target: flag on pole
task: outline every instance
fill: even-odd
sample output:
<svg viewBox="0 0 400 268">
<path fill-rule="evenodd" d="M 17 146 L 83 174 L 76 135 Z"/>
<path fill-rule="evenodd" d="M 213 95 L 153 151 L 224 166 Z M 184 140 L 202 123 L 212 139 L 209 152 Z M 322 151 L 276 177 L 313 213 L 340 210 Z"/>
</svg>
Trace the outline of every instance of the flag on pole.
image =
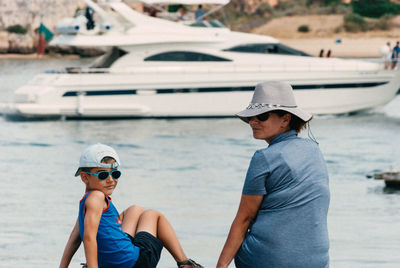
<svg viewBox="0 0 400 268">
<path fill-rule="evenodd" d="M 40 23 L 38 30 L 39 37 L 37 49 L 37 54 L 39 55 L 44 53 L 46 44 L 51 40 L 54 35 L 43 23 Z"/>
</svg>

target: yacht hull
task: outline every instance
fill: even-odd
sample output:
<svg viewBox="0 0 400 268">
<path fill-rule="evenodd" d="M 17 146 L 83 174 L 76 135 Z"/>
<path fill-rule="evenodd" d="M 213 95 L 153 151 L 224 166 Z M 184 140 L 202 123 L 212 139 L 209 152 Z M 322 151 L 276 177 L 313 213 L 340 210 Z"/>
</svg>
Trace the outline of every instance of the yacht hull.
<svg viewBox="0 0 400 268">
<path fill-rule="evenodd" d="M 16 91 L 16 101 L 13 105 L 8 107 L 7 113 L 29 118 L 43 117 L 90 118 L 103 118 L 190 117 L 230 117 L 248 105 L 251 99 L 254 87 L 258 82 L 268 80 L 284 80 L 292 84 L 298 105 L 311 113 L 320 115 L 331 114 L 345 114 L 375 108 L 384 105 L 393 99 L 400 86 L 400 77 L 399 72 L 391 71 L 378 71 L 373 73 L 359 72 L 302 72 L 258 73 L 251 72 L 238 74 L 214 73 L 195 74 L 189 73 L 181 73 L 178 79 L 171 79 L 171 72 L 147 73 L 140 71 L 125 73 L 47 74 L 38 75 L 27 85 L 22 87 Z"/>
<path fill-rule="evenodd" d="M 15 92 L 15 103 L 7 106 L 6 113 L 29 118 L 56 117 L 79 118 L 103 118 L 120 117 L 124 118 L 169 117 L 224 117 L 233 115 L 247 106 L 251 99 L 255 85 L 260 82 L 270 80 L 286 81 L 292 85 L 298 105 L 314 114 L 339 114 L 355 112 L 382 106 L 393 99 L 400 85 L 399 72 L 384 70 L 382 64 L 358 60 L 347 60 L 335 58 L 315 58 L 285 46 L 272 37 L 245 33 L 233 32 L 226 28 L 216 27 L 191 27 L 178 23 L 151 17 L 139 13 L 120 1 L 101 1 L 97 3 L 90 0 L 83 0 L 99 14 L 101 23 L 111 26 L 105 32 L 85 31 L 74 34 L 61 34 L 51 41 L 51 45 L 82 46 L 106 46 L 113 47 L 106 54 L 95 61 L 89 69 L 69 68 L 61 73 L 49 73 L 36 76 L 32 81 Z"/>
</svg>

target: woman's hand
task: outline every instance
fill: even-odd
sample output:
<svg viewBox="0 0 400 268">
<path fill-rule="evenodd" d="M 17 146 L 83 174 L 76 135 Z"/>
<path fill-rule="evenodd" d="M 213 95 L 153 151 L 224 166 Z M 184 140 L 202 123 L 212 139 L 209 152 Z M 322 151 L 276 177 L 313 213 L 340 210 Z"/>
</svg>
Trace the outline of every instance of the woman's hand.
<svg viewBox="0 0 400 268">
<path fill-rule="evenodd" d="M 77 219 L 74 227 L 71 233 L 68 241 L 65 247 L 63 255 L 60 264 L 59 268 L 67 268 L 69 265 L 72 258 L 78 249 L 81 243 L 81 240 L 79 232 L 79 224 L 78 219 Z"/>
<path fill-rule="evenodd" d="M 242 196 L 237 214 L 233 222 L 227 239 L 218 261 L 216 268 L 224 268 L 228 267 L 235 255 L 239 249 L 245 237 L 247 231 L 250 224 L 254 219 L 257 216 L 258 210 L 263 199 L 264 195 L 242 195 Z"/>
</svg>

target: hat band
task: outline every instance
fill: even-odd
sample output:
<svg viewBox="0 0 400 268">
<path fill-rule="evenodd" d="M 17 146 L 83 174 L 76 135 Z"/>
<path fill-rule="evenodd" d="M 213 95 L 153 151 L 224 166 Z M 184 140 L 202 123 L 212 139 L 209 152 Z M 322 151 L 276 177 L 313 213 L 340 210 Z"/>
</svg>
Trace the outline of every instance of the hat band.
<svg viewBox="0 0 400 268">
<path fill-rule="evenodd" d="M 248 107 L 245 109 L 253 109 L 266 107 L 269 108 L 280 108 L 278 107 L 287 108 L 297 108 L 297 105 L 292 106 L 276 104 L 257 103 L 250 103 Z"/>
</svg>

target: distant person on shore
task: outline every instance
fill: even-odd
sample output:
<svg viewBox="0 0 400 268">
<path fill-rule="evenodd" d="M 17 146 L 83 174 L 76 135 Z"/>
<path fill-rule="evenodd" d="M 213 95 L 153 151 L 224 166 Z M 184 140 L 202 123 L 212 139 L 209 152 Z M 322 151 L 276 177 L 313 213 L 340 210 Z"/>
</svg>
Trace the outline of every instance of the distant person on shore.
<svg viewBox="0 0 400 268">
<path fill-rule="evenodd" d="M 195 13 L 195 19 L 196 21 L 200 21 L 204 19 L 204 15 L 205 13 L 203 9 L 201 4 L 197 6 L 199 7 L 198 8 Z"/>
<path fill-rule="evenodd" d="M 156 267 L 164 245 L 177 262 L 178 268 L 193 268 L 202 266 L 187 258 L 172 227 L 164 215 L 154 210 L 145 210 L 138 206 L 131 206 L 120 214 L 115 207 L 110 197 L 117 185 L 122 173 L 118 169 L 120 162 L 119 158 L 114 149 L 106 145 L 98 143 L 88 147 L 83 152 L 80 158 L 80 165 L 74 176 L 79 176 L 85 185 L 85 193 L 80 202 L 78 218 L 67 243 L 60 264 L 60 268 L 66 268 L 83 240 L 87 264 L 89 268 L 101 267 L 138 268 Z"/>
<path fill-rule="evenodd" d="M 156 8 L 152 7 L 151 6 L 149 13 L 150 16 L 153 17 L 157 17 L 157 13 L 159 12 Z"/>
<path fill-rule="evenodd" d="M 388 69 L 390 65 L 391 59 L 391 55 L 392 53 L 390 45 L 390 42 L 387 42 L 386 44 L 381 47 L 380 51 L 381 57 L 382 55 L 382 60 L 384 64 L 384 69 Z"/>
<path fill-rule="evenodd" d="M 332 54 L 331 50 L 328 50 L 327 54 L 326 55 L 327 59 L 328 58 L 332 57 Z"/>
<path fill-rule="evenodd" d="M 236 114 L 239 118 L 250 125 L 255 139 L 265 140 L 270 146 L 256 151 L 251 160 L 243 187 L 240 204 L 235 218 L 217 264 L 217 268 L 227 268 L 234 257 L 236 268 L 272 267 L 276 268 L 285 267 L 308 268 L 313 267 L 329 267 L 329 242 L 327 224 L 327 216 L 330 199 L 328 176 L 326 164 L 316 141 L 298 137 L 298 134 L 312 118 L 311 114 L 303 110 L 296 105 L 292 87 L 288 83 L 277 81 L 272 81 L 258 84 L 255 89 L 250 105 L 244 110 Z"/>
<path fill-rule="evenodd" d="M 391 55 L 392 63 L 391 69 L 395 69 L 397 66 L 398 61 L 399 57 L 400 50 L 399 41 L 397 41 L 395 46 L 392 51 L 392 57 Z"/>
<path fill-rule="evenodd" d="M 324 49 L 321 49 L 319 55 L 319 57 L 324 57 Z"/>
<path fill-rule="evenodd" d="M 93 19 L 94 13 L 94 9 L 89 6 L 88 5 L 85 9 L 85 16 L 87 20 L 86 25 L 87 30 L 90 30 L 94 29 L 95 25 L 94 18 Z"/>
<path fill-rule="evenodd" d="M 188 20 L 188 15 L 185 7 L 183 5 L 181 6 L 180 7 L 178 11 L 179 11 L 179 20 L 184 20 L 182 21 Z"/>
</svg>

